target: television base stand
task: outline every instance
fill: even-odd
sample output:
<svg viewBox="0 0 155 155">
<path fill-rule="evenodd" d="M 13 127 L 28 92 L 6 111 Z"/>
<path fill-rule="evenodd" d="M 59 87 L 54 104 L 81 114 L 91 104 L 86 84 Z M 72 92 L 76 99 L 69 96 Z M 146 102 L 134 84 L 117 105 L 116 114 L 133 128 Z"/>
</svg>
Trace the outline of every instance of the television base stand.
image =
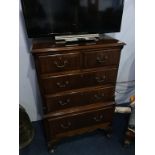
<svg viewBox="0 0 155 155">
<path fill-rule="evenodd" d="M 82 34 L 78 35 L 69 35 L 55 36 L 55 40 L 57 41 L 61 40 L 65 40 L 66 42 L 71 41 L 87 40 L 93 40 L 100 37 L 100 35 L 98 34 Z"/>
<path fill-rule="evenodd" d="M 45 44 L 47 48 L 51 48 L 68 47 L 82 46 L 89 45 L 87 46 L 91 45 L 89 46 L 104 44 L 112 44 L 116 43 L 117 45 L 118 41 L 118 40 L 106 35 L 99 35 L 99 37 L 92 37 L 88 39 L 87 37 L 87 39 L 83 38 L 73 39 L 68 40 L 62 39 L 57 40 L 53 38 L 38 38 L 33 40 L 33 46 L 37 48 L 40 48 L 40 46 L 45 46 Z"/>
<path fill-rule="evenodd" d="M 79 38 L 75 40 L 57 40 L 55 41 L 56 45 L 61 45 L 70 46 L 83 45 L 84 44 L 85 45 L 92 44 L 96 44 L 96 43 L 98 40 L 98 38 L 85 39 L 86 38 Z"/>
</svg>

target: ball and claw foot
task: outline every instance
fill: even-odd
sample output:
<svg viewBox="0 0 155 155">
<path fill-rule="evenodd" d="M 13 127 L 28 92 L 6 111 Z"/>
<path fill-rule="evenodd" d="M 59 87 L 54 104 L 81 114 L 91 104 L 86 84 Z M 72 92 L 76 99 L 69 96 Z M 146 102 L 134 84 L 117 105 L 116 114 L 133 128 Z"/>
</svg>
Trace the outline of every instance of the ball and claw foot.
<svg viewBox="0 0 155 155">
<path fill-rule="evenodd" d="M 53 148 L 49 150 L 49 153 L 52 154 L 55 152 L 55 149 Z"/>
<path fill-rule="evenodd" d="M 109 128 L 105 130 L 105 133 L 106 137 L 110 139 L 112 136 L 112 128 L 110 126 Z"/>
<path fill-rule="evenodd" d="M 53 146 L 49 148 L 49 153 L 52 154 L 55 152 L 56 148 L 56 146 Z"/>
<path fill-rule="evenodd" d="M 127 148 L 130 146 L 130 141 L 126 140 L 125 140 L 123 145 L 126 149 Z"/>
<path fill-rule="evenodd" d="M 112 137 L 112 133 L 108 133 L 107 132 L 106 137 L 110 139 Z"/>
</svg>

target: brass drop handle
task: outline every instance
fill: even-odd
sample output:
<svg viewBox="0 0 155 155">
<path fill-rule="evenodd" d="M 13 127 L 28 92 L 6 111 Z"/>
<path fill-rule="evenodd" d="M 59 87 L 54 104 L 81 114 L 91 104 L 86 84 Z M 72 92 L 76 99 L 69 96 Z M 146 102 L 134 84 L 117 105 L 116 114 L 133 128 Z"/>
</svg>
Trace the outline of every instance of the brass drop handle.
<svg viewBox="0 0 155 155">
<path fill-rule="evenodd" d="M 98 83 L 104 82 L 106 78 L 105 74 L 104 76 L 100 77 L 97 77 L 95 78 Z"/>
<path fill-rule="evenodd" d="M 69 61 L 65 60 L 60 64 L 59 65 L 57 61 L 54 61 L 54 65 L 55 64 L 57 68 L 64 68 L 68 62 Z"/>
<path fill-rule="evenodd" d="M 97 122 L 99 122 L 103 120 L 104 116 L 101 114 L 98 116 L 92 118 Z"/>
<path fill-rule="evenodd" d="M 108 56 L 103 56 L 105 57 L 101 56 L 98 56 L 96 59 L 97 62 L 100 63 L 105 63 L 108 58 Z"/>
<path fill-rule="evenodd" d="M 68 129 L 71 125 L 71 122 L 68 121 L 66 124 L 61 123 L 60 126 L 60 127 L 64 129 Z"/>
<path fill-rule="evenodd" d="M 95 93 L 94 98 L 98 100 L 102 99 L 105 95 L 104 93 L 100 94 L 96 94 Z"/>
<path fill-rule="evenodd" d="M 57 82 L 57 86 L 60 88 L 65 88 L 69 83 L 69 81 L 67 81 L 63 82 L 59 83 L 61 82 Z"/>
<path fill-rule="evenodd" d="M 65 100 L 64 102 L 60 100 L 59 103 L 59 105 L 63 106 L 69 104 L 70 103 L 70 99 L 67 99 L 65 103 Z"/>
</svg>

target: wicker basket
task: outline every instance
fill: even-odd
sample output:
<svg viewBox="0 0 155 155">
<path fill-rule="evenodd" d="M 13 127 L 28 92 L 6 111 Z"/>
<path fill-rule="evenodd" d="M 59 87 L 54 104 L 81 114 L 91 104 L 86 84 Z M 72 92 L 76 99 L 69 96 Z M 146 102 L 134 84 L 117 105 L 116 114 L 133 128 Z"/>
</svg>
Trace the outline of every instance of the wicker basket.
<svg viewBox="0 0 155 155">
<path fill-rule="evenodd" d="M 23 148 L 30 144 L 33 139 L 34 135 L 34 129 L 27 113 L 24 108 L 20 105 L 19 108 L 19 146 L 21 150 Z"/>
</svg>

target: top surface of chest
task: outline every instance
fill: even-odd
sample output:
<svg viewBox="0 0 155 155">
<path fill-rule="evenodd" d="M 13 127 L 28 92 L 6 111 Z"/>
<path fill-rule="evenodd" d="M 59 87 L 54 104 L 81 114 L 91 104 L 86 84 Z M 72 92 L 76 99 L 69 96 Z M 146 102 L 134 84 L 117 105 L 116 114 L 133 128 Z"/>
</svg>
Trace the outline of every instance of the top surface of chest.
<svg viewBox="0 0 155 155">
<path fill-rule="evenodd" d="M 121 49 L 125 44 L 116 39 L 110 38 L 112 37 L 105 36 L 104 38 L 100 39 L 97 41 L 90 43 L 78 43 L 78 42 L 74 44 L 58 44 L 54 41 L 49 39 L 37 39 L 33 40 L 32 47 L 31 51 L 32 51 L 33 54 L 44 54 L 48 53 L 52 54 L 52 53 L 54 54 L 58 52 L 67 53 L 71 51 L 73 52 L 82 51 L 88 51 L 98 49 L 108 49 L 119 48 Z"/>
<path fill-rule="evenodd" d="M 124 45 L 124 43 L 112 38 L 108 37 L 107 38 L 100 40 L 90 44 L 91 43 L 80 44 L 66 45 L 58 45 L 55 43 L 49 40 L 34 40 L 32 46 L 32 50 L 31 50 L 34 55 L 36 59 L 35 59 L 37 64 L 39 73 L 42 74 L 49 74 L 65 72 L 72 71 L 77 71 L 82 69 L 84 70 L 109 66 L 113 66 L 117 67 L 119 63 L 120 53 Z"/>
</svg>

